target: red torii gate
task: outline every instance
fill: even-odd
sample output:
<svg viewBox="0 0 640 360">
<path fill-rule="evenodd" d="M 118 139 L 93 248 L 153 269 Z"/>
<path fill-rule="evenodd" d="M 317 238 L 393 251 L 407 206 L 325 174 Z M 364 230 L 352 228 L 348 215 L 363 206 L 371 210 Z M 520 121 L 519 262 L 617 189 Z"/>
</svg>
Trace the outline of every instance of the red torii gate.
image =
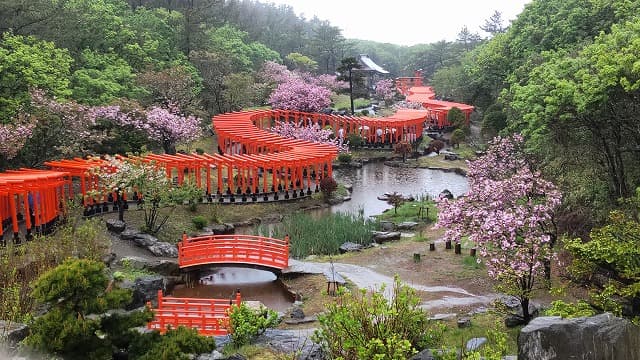
<svg viewBox="0 0 640 360">
<path fill-rule="evenodd" d="M 341 128 L 345 130 L 345 135 L 358 134 L 370 143 L 414 141 L 420 137 L 429 112 L 424 110 L 402 110 L 388 118 L 352 117 L 283 110 L 255 110 L 218 115 L 213 118 L 213 125 L 219 137 L 220 154 L 152 154 L 135 159 L 154 162 L 165 170 L 168 177 L 180 185 L 187 179 L 210 195 L 230 195 L 230 202 L 234 202 L 233 194 L 241 194 L 244 202 L 249 195 L 254 202 L 260 194 L 267 200 L 267 192 L 275 193 L 273 199 L 278 200 L 278 191 L 284 191 L 284 197 L 288 200 L 290 190 L 293 197 L 310 195 L 313 187 L 318 192 L 321 178 L 332 176 L 332 163 L 337 155 L 337 149 L 331 145 L 281 137 L 266 130 L 275 122 L 288 121 L 304 124 L 317 124 L 322 127 L 329 126 L 336 132 Z M 56 220 L 62 211 L 65 196 L 72 199 L 74 191 L 72 180 L 78 184 L 87 215 L 102 212 L 113 189 L 106 189 L 93 172 L 92 168 L 109 166 L 107 161 L 95 158 L 87 159 L 77 158 L 45 162 L 51 171 L 27 169 L 0 173 L 0 236 L 10 224 L 16 240 L 20 229 L 19 218 L 30 213 L 29 196 L 42 200 L 37 206 L 35 220 L 26 215 L 25 224 L 29 235 L 33 226 L 40 228 Z M 384 136 L 377 136 L 376 132 L 382 132 Z M 136 193 L 124 196 L 137 197 Z"/>
<path fill-rule="evenodd" d="M 69 174 L 64 172 L 30 169 L 20 169 L 0 173 L 0 219 L 2 223 L 0 227 L 0 237 L 2 245 L 6 245 L 4 238 L 4 228 L 11 225 L 14 241 L 19 244 L 20 218 L 23 218 L 27 237 L 31 236 L 33 228 L 40 232 L 47 232 L 58 218 L 66 209 L 66 200 L 71 198 L 73 193 Z"/>
</svg>

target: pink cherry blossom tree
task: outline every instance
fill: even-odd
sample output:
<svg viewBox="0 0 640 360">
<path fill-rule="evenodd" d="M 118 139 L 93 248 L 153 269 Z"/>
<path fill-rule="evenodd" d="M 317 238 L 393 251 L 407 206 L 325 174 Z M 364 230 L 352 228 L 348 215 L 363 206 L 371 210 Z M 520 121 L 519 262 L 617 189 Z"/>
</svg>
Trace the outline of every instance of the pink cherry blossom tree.
<svg viewBox="0 0 640 360">
<path fill-rule="evenodd" d="M 201 134 L 200 119 L 193 116 L 186 116 L 179 114 L 179 109 L 171 105 L 167 108 L 155 106 L 147 110 L 137 109 L 126 111 L 119 106 L 109 106 L 95 107 L 91 109 L 91 113 L 94 118 L 99 118 L 109 120 L 120 126 L 129 126 L 143 132 L 153 141 L 162 146 L 165 152 L 169 154 L 175 154 L 177 144 L 192 141 L 198 138 Z"/>
<path fill-rule="evenodd" d="M 375 83 L 376 95 L 377 97 L 385 102 L 386 105 L 390 105 L 392 103 L 395 93 L 395 87 L 392 79 L 384 79 L 379 81 Z"/>
<path fill-rule="evenodd" d="M 339 152 L 344 153 L 349 152 L 349 147 L 347 142 L 341 141 L 343 139 L 335 138 L 332 130 L 323 129 L 317 124 L 312 124 L 304 126 L 290 122 L 280 122 L 271 128 L 271 132 L 286 138 L 300 139 L 313 142 L 329 144 L 337 147 Z"/>
<path fill-rule="evenodd" d="M 308 72 L 290 71 L 283 65 L 268 60 L 264 65 L 258 77 L 267 83 L 269 87 L 274 89 L 269 97 L 269 102 L 273 107 L 278 109 L 295 110 L 309 112 L 317 112 L 329 106 L 331 102 L 330 97 L 332 91 L 343 89 L 348 85 L 345 82 L 337 80 L 336 76 L 327 74 L 316 76 Z"/>
<path fill-rule="evenodd" d="M 438 200 L 439 214 L 437 226 L 445 229 L 445 239 L 458 242 L 465 236 L 477 245 L 480 253 L 486 263 L 489 275 L 497 281 L 498 290 L 518 298 L 522 308 L 522 320 L 527 323 L 530 319 L 529 304 L 532 291 L 543 276 L 552 256 L 552 246 L 555 239 L 554 213 L 561 201 L 561 194 L 554 184 L 542 178 L 539 172 L 532 170 L 532 163 L 527 158 L 523 149 L 524 139 L 519 135 L 505 138 L 497 138 L 492 141 L 485 155 L 469 163 L 469 192 L 464 196 L 454 201 L 443 198 Z"/>
<path fill-rule="evenodd" d="M 296 110 L 306 112 L 318 112 L 330 105 L 331 101 L 330 99 L 331 91 L 324 87 L 304 82 L 301 78 L 293 78 L 286 82 L 279 84 L 270 96 L 269 101 L 275 109 Z"/>
</svg>

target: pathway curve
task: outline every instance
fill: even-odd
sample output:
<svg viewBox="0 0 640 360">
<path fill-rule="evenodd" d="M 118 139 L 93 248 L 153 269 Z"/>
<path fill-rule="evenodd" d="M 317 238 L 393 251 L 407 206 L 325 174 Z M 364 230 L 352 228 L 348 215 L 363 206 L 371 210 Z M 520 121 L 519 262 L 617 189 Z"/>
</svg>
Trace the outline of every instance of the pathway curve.
<svg viewBox="0 0 640 360">
<path fill-rule="evenodd" d="M 340 263 L 329 263 L 307 262 L 290 259 L 288 268 L 282 271 L 284 274 L 289 273 L 300 273 L 323 274 L 329 279 L 334 279 L 339 282 L 343 282 L 342 276 L 347 278 L 359 288 L 379 290 L 384 284 L 385 288 L 384 294 L 387 299 L 391 298 L 394 281 L 393 277 L 390 277 L 379 273 L 369 268 L 357 265 Z M 425 301 L 420 306 L 425 309 L 442 308 L 448 308 L 456 306 L 463 306 L 479 304 L 489 304 L 499 296 L 498 294 L 492 294 L 476 295 L 469 292 L 462 288 L 454 286 L 428 286 L 408 283 L 409 286 L 416 290 L 431 293 L 453 293 L 461 296 L 455 296 L 443 295 L 440 299 Z"/>
</svg>

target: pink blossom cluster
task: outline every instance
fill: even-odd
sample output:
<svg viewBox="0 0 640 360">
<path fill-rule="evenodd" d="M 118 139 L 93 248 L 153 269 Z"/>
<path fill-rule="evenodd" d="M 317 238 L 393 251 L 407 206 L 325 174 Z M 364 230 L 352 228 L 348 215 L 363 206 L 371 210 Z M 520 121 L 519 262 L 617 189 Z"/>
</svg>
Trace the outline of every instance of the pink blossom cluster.
<svg viewBox="0 0 640 360">
<path fill-rule="evenodd" d="M 421 103 L 416 102 L 402 101 L 394 104 L 393 107 L 394 110 L 407 109 L 420 110 L 424 110 L 424 108 Z"/>
<path fill-rule="evenodd" d="M 393 80 L 389 79 L 384 79 L 379 81 L 375 83 L 376 96 L 387 103 L 389 103 L 393 100 L 395 93 L 395 88 Z"/>
<path fill-rule="evenodd" d="M 178 114 L 178 110 L 174 105 L 168 108 L 158 107 L 153 107 L 146 111 L 136 110 L 125 112 L 118 106 L 103 106 L 91 108 L 91 115 L 95 118 L 100 118 L 109 120 L 120 126 L 130 126 L 144 132 L 153 140 L 162 144 L 168 143 L 173 144 L 195 140 L 201 135 L 200 120 L 193 116 L 185 116 Z"/>
<path fill-rule="evenodd" d="M 93 108 L 78 103 L 73 101 L 60 102 L 53 98 L 48 98 L 43 90 L 35 89 L 30 92 L 31 98 L 31 102 L 35 109 L 45 112 L 47 117 L 52 115 L 58 117 L 60 121 L 59 130 L 60 134 L 58 135 L 56 148 L 63 156 L 73 156 L 84 153 L 91 147 L 104 141 L 107 136 L 101 132 L 95 130 L 96 124 L 96 118 L 92 112 Z M 49 124 L 43 123 L 42 126 L 50 126 Z M 36 117 L 41 114 L 32 115 Z"/>
<path fill-rule="evenodd" d="M 293 78 L 286 82 L 279 84 L 269 97 L 269 101 L 275 109 L 296 110 L 306 112 L 318 112 L 329 106 L 331 102 L 330 97 L 331 93 L 330 90 L 324 87 L 307 83 L 298 78 Z"/>
<path fill-rule="evenodd" d="M 280 122 L 271 128 L 271 132 L 283 137 L 304 140 L 319 143 L 329 144 L 337 147 L 339 152 L 344 153 L 349 152 L 348 142 L 344 142 L 343 139 L 333 137 L 333 130 L 323 129 L 317 124 L 312 124 L 305 126 L 299 123 L 297 124 L 290 122 Z"/>
<path fill-rule="evenodd" d="M 548 227 L 561 200 L 561 193 L 553 183 L 543 179 L 540 173 L 531 170 L 531 166 L 523 160 L 525 156 L 522 147 L 524 141 L 519 134 L 511 137 L 494 139 L 486 154 L 469 164 L 469 180 L 470 188 L 466 195 L 454 201 L 443 198 L 438 200 L 439 214 L 437 226 L 445 229 L 445 239 L 458 242 L 465 236 L 477 245 L 480 253 L 485 259 L 489 275 L 498 280 L 511 283 L 517 283 L 522 290 L 533 284 L 533 279 L 544 271 L 544 264 L 551 259 L 550 235 Z"/>
<path fill-rule="evenodd" d="M 7 160 L 14 158 L 24 146 L 27 140 L 32 134 L 33 129 L 36 125 L 34 122 L 29 124 L 0 124 L 0 155 Z"/>
<path fill-rule="evenodd" d="M 265 63 L 259 76 L 266 81 L 277 85 L 269 97 L 269 101 L 274 108 L 310 112 L 317 112 L 329 106 L 331 102 L 330 97 L 332 91 L 342 89 L 347 87 L 346 83 L 342 81 L 338 81 L 335 75 L 330 75 L 326 74 L 317 76 L 307 72 L 290 71 L 283 65 L 270 61 Z"/>
</svg>

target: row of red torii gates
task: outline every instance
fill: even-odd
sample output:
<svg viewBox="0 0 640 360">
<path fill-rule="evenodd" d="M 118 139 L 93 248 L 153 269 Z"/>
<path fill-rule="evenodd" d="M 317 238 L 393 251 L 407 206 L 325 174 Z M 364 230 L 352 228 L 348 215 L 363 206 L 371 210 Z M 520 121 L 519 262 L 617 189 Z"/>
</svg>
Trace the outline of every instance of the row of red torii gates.
<svg viewBox="0 0 640 360">
<path fill-rule="evenodd" d="M 136 160 L 152 162 L 165 169 L 167 175 L 178 186 L 188 180 L 205 191 L 210 200 L 216 195 L 221 203 L 225 197 L 233 203 L 235 195 L 250 196 L 254 202 L 256 197 L 275 192 L 273 199 L 277 200 L 278 192 L 284 192 L 285 197 L 307 194 L 318 190 L 321 178 L 332 176 L 332 161 L 337 157 L 337 149 L 331 145 L 280 137 L 268 130 L 274 123 L 287 121 L 304 124 L 317 124 L 324 128 L 329 126 L 337 133 L 342 127 L 345 139 L 351 134 L 358 134 L 371 144 L 419 140 L 429 115 L 428 110 L 401 110 L 392 116 L 384 118 L 354 117 L 282 110 L 256 110 L 223 114 L 213 117 L 213 124 L 220 146 L 218 154 L 149 154 Z M 97 167 L 108 166 L 108 161 L 94 158 L 86 159 L 77 158 L 45 162 L 49 170 L 31 169 L 18 169 L 0 173 L 0 239 L 4 242 L 6 232 L 12 235 L 18 243 L 22 225 L 28 238 L 33 231 L 45 233 L 66 210 L 66 201 L 80 194 L 86 208 L 101 213 L 113 195 L 112 190 L 104 188 L 99 179 L 91 170 Z M 131 193 L 124 196 L 129 199 L 137 199 L 139 194 Z"/>
</svg>

